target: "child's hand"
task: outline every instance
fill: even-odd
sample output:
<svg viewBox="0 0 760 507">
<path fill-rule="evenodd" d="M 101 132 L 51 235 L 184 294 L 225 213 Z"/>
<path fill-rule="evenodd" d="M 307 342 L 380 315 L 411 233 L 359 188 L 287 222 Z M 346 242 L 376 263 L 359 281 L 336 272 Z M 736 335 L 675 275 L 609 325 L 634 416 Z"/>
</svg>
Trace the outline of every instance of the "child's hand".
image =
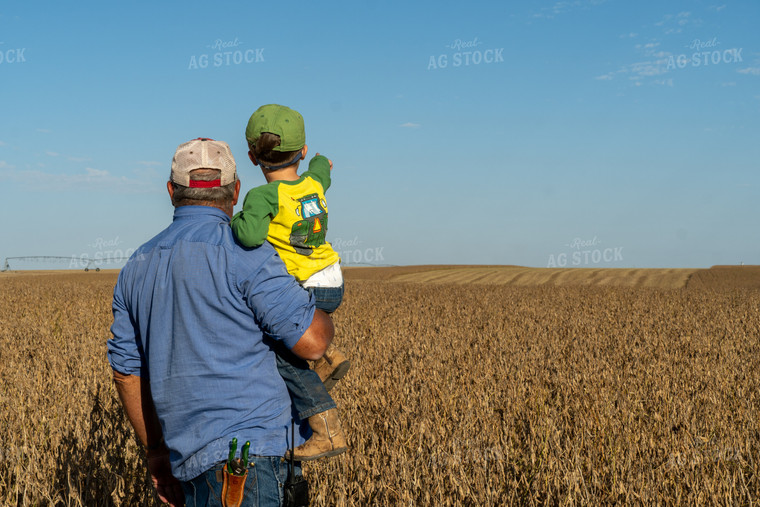
<svg viewBox="0 0 760 507">
<path fill-rule="evenodd" d="M 330 166 L 330 170 L 332 171 L 333 165 L 332 161 L 329 158 L 328 161 Z M 316 156 L 318 156 L 321 154 L 317 153 Z"/>
</svg>

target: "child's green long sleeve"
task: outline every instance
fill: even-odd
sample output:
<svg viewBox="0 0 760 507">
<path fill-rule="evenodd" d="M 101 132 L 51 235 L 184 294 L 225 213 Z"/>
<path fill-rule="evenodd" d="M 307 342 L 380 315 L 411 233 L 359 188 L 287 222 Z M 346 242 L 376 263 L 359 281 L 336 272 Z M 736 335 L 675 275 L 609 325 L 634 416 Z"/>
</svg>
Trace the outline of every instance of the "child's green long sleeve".
<svg viewBox="0 0 760 507">
<path fill-rule="evenodd" d="M 247 247 L 255 247 L 261 245 L 267 238 L 270 221 L 278 214 L 277 193 L 277 185 L 265 185 L 250 190 L 244 200 L 243 209 L 234 216 L 231 221 L 232 230 L 240 243 Z"/>
</svg>

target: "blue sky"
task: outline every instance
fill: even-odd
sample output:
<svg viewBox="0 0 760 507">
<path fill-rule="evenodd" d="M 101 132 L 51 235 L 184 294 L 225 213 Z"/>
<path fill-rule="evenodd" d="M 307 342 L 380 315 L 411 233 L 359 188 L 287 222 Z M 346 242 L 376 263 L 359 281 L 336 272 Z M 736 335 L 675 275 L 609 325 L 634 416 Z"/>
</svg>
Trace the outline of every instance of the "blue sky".
<svg viewBox="0 0 760 507">
<path fill-rule="evenodd" d="M 759 212 L 760 190 L 760 2 L 570 0 L 525 2 L 143 2 L 17 2 L 0 6 L 0 89 L 3 99 L 0 129 L 0 257 L 61 256 L 59 263 L 12 259 L 11 269 L 83 268 L 83 259 L 108 258 L 127 253 L 170 224 L 172 209 L 165 190 L 173 152 L 180 143 L 203 135 L 230 143 L 244 192 L 265 180 L 247 159 L 244 129 L 249 116 L 260 104 L 283 103 L 303 113 L 310 153 L 322 152 L 334 161 L 333 185 L 328 192 L 331 239 L 347 264 L 513 264 L 541 267 L 707 267 L 717 264 L 760 264 Z"/>
</svg>

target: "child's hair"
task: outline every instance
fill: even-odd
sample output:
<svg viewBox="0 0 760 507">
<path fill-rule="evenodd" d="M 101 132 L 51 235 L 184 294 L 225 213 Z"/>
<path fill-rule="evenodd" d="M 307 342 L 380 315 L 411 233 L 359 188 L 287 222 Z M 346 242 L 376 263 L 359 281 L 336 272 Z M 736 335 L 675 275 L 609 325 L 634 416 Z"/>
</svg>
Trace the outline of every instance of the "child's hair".
<svg viewBox="0 0 760 507">
<path fill-rule="evenodd" d="M 281 152 L 273 149 L 281 144 L 280 136 L 272 133 L 264 132 L 260 136 L 255 142 L 255 144 L 249 144 L 249 148 L 259 163 L 266 169 L 269 168 L 265 166 L 277 166 L 292 160 L 300 150 Z"/>
</svg>

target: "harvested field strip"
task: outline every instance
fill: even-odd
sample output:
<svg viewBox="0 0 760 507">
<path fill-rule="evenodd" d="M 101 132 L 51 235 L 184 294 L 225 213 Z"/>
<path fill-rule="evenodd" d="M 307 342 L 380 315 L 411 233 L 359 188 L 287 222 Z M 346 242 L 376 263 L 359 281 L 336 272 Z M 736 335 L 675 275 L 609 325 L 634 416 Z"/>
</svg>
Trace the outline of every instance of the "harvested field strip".
<svg viewBox="0 0 760 507">
<path fill-rule="evenodd" d="M 726 289 L 737 288 L 760 289 L 760 266 L 715 266 L 707 270 L 698 270 L 689 278 L 688 288 L 702 289 L 706 288 L 713 289 Z"/>
<path fill-rule="evenodd" d="M 513 267 L 445 267 L 438 270 L 430 270 L 400 274 L 389 278 L 397 282 L 479 284 L 525 286 L 535 286 L 547 284 L 556 286 L 577 285 L 674 288 L 684 287 L 690 275 L 696 271 L 695 269 L 606 269 L 584 268 L 535 268 Z"/>
</svg>

